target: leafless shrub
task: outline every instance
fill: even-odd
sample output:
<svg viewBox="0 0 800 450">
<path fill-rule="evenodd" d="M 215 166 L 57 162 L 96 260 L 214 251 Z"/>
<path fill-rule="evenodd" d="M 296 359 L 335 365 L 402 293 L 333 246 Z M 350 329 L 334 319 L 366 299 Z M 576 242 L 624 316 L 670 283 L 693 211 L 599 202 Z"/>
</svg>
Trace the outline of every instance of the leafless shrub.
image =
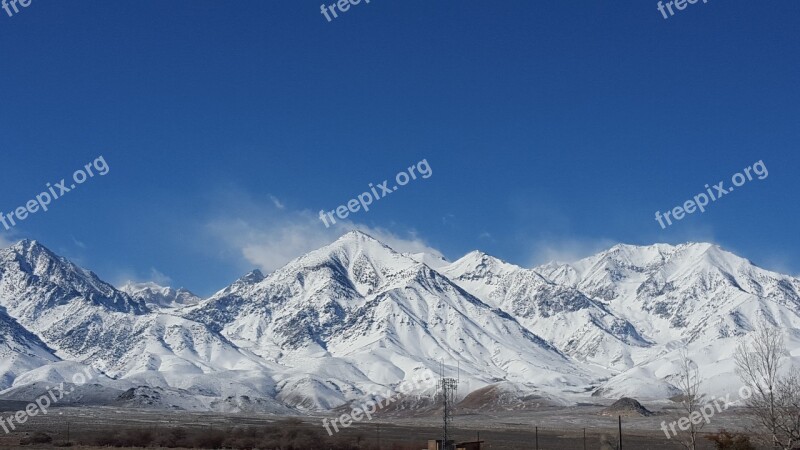
<svg viewBox="0 0 800 450">
<path fill-rule="evenodd" d="M 24 446 L 29 445 L 44 444 L 51 443 L 53 439 L 50 435 L 40 432 L 35 432 L 25 437 L 20 440 L 20 445 Z"/>
<path fill-rule="evenodd" d="M 188 434 L 186 430 L 182 428 L 172 428 L 164 433 L 160 433 L 158 437 L 154 440 L 153 444 L 160 447 L 172 448 L 185 447 L 190 447 L 191 444 L 188 438 Z"/>
<path fill-rule="evenodd" d="M 102 446 L 117 447 L 147 447 L 154 441 L 153 434 L 150 430 L 134 429 L 118 430 L 112 433 L 104 433 L 95 438 L 94 444 Z"/>
<path fill-rule="evenodd" d="M 687 418 L 693 418 L 700 415 L 700 410 L 705 401 L 705 395 L 700 392 L 700 387 L 701 381 L 699 369 L 696 363 L 688 357 L 688 352 L 686 348 L 680 350 L 680 368 L 677 386 L 680 391 L 679 399 L 681 416 Z M 677 437 L 680 444 L 684 447 L 690 450 L 696 450 L 698 441 L 698 435 L 707 422 L 701 421 L 690 420 L 688 430 L 681 432 Z"/>
<path fill-rule="evenodd" d="M 189 428 L 181 427 L 157 429 L 134 429 L 88 430 L 74 431 L 78 443 L 83 446 L 89 446 L 139 448 L 179 448 L 256 450 L 254 449 L 275 450 L 377 450 L 376 446 L 367 442 L 361 434 L 346 434 L 330 436 L 323 432 L 321 427 L 295 420 L 286 420 L 258 427 L 252 426 L 237 426 L 225 428 Z M 399 445 L 383 442 L 381 449 L 418 450 L 417 445 Z"/>
<path fill-rule="evenodd" d="M 777 383 L 776 392 L 777 401 L 775 410 L 777 437 L 778 442 L 783 448 L 792 449 L 800 442 L 800 373 L 793 367 L 789 374 L 779 379 Z"/>
<path fill-rule="evenodd" d="M 718 433 L 707 436 L 706 439 L 714 443 L 716 450 L 756 450 L 756 448 L 750 441 L 749 436 L 742 434 L 733 434 L 722 428 Z"/>
<path fill-rule="evenodd" d="M 213 449 L 220 448 L 227 438 L 227 433 L 221 430 L 202 430 L 193 438 L 193 444 L 194 448 Z"/>
<path fill-rule="evenodd" d="M 780 445 L 779 432 L 779 423 L 778 400 L 775 392 L 779 382 L 779 371 L 782 365 L 783 356 L 786 352 L 782 334 L 779 329 L 762 322 L 756 329 L 751 343 L 743 342 L 738 346 L 735 355 L 735 360 L 737 373 L 747 387 L 752 390 L 752 395 L 745 400 L 746 407 L 756 423 L 767 432 L 767 440 L 770 445 L 780 448 L 792 448 Z"/>
</svg>

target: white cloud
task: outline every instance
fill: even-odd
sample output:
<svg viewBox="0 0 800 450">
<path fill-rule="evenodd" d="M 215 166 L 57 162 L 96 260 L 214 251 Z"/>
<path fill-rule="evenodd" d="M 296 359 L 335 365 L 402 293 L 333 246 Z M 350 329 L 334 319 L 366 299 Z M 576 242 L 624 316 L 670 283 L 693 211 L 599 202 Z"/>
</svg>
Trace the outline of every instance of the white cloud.
<svg viewBox="0 0 800 450">
<path fill-rule="evenodd" d="M 273 203 L 273 205 L 277 208 L 282 210 L 285 209 L 285 205 L 276 197 L 272 195 L 270 195 L 270 198 Z"/>
<path fill-rule="evenodd" d="M 246 195 L 228 193 L 223 197 L 224 213 L 218 213 L 206 222 L 204 231 L 223 245 L 224 250 L 233 251 L 237 257 L 267 272 L 274 271 L 290 261 L 311 251 L 331 243 L 347 232 L 356 229 L 369 234 L 397 251 L 411 253 L 429 252 L 437 256 L 442 256 L 439 251 L 431 247 L 413 231 L 403 234 L 399 234 L 380 227 L 375 227 L 339 221 L 327 229 L 316 213 L 308 211 L 294 211 L 287 209 L 281 203 L 259 204 Z"/>
<path fill-rule="evenodd" d="M 86 249 L 87 248 L 85 243 L 76 239 L 74 236 L 71 236 L 73 243 L 78 247 L 82 249 Z"/>
<path fill-rule="evenodd" d="M 369 227 L 364 225 L 352 224 L 348 228 L 344 228 L 344 232 L 353 229 L 359 230 L 372 236 L 397 251 L 404 253 L 428 253 L 437 257 L 444 257 L 440 251 L 430 246 L 413 231 L 406 232 L 405 236 L 399 235 L 386 229 L 378 227 Z"/>
<path fill-rule="evenodd" d="M 172 282 L 172 278 L 164 274 L 157 269 L 151 266 L 150 273 L 150 279 L 147 281 L 151 281 L 159 285 L 164 286 L 169 286 Z"/>
<path fill-rule="evenodd" d="M 151 282 L 161 286 L 170 286 L 172 282 L 172 279 L 152 266 L 146 276 L 133 270 L 124 270 L 119 272 L 111 277 L 111 284 L 119 289 L 123 286 L 129 283 L 139 284 Z"/>
<path fill-rule="evenodd" d="M 274 213 L 258 217 L 251 214 L 232 217 L 223 217 L 215 219 L 208 223 L 207 229 L 213 237 L 220 240 L 223 245 L 236 252 L 250 264 L 268 272 L 272 271 L 298 256 L 329 243 L 331 236 L 329 232 L 324 232 L 324 225 L 314 223 L 312 219 L 304 218 L 302 214 L 290 214 L 280 217 Z"/>
<path fill-rule="evenodd" d="M 16 238 L 13 233 L 13 230 L 9 231 L 0 233 L 0 248 L 6 248 L 19 242 L 20 238 Z"/>
<path fill-rule="evenodd" d="M 587 239 L 561 238 L 559 239 L 543 239 L 534 243 L 532 255 L 529 264 L 533 266 L 544 264 L 551 262 L 571 263 L 608 249 L 618 243 L 610 239 Z"/>
</svg>

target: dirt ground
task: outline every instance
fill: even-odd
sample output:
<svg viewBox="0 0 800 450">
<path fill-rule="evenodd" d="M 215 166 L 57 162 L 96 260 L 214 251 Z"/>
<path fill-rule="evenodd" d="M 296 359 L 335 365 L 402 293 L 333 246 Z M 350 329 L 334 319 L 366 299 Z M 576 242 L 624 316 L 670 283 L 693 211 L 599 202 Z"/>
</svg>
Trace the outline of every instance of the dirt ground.
<svg viewBox="0 0 800 450">
<path fill-rule="evenodd" d="M 594 406 L 564 408 L 548 407 L 534 411 L 469 414 L 455 414 L 452 435 L 457 442 L 482 440 L 486 449 L 528 450 L 537 448 L 541 450 L 564 450 L 599 449 L 602 435 L 615 445 L 618 441 L 617 418 L 598 415 L 602 407 Z M 234 427 L 256 427 L 279 423 L 287 418 L 267 415 L 172 412 L 163 412 L 100 407 L 96 408 L 53 408 L 48 415 L 34 417 L 9 435 L 0 435 L 0 449 L 33 448 L 53 448 L 52 444 L 20 447 L 19 441 L 25 434 L 39 431 L 51 435 L 55 441 L 77 440 L 84 433 L 112 433 L 121 429 L 142 429 L 157 434 L 173 428 L 230 430 Z M 340 431 L 336 436 L 360 441 L 362 449 L 424 449 L 427 440 L 441 437 L 441 418 L 437 416 L 393 418 L 380 417 L 367 422 L 360 422 Z M 668 410 L 651 417 L 622 418 L 622 448 L 634 450 L 682 449 L 675 439 L 668 439 L 660 428 L 662 420 L 668 423 L 674 419 Z M 735 431 L 747 429 L 747 420 L 735 411 L 727 411 L 712 420 L 703 432 L 716 432 L 720 427 Z M 321 434 L 325 433 L 321 417 L 299 417 L 296 426 Z M 703 438 L 700 448 L 709 450 L 715 447 Z M 87 446 L 72 446 L 81 449 L 100 448 Z M 2 417 L 8 417 L 12 412 L 5 412 Z"/>
</svg>

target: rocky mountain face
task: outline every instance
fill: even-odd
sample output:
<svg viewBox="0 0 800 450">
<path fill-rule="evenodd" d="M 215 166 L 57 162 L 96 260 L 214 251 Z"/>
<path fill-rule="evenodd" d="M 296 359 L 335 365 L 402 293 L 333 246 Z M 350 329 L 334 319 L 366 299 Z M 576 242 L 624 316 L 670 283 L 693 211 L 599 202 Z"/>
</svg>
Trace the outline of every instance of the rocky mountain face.
<svg viewBox="0 0 800 450">
<path fill-rule="evenodd" d="M 443 273 L 465 289 L 493 306 L 509 313 L 528 329 L 533 330 L 566 354 L 580 361 L 589 362 L 619 370 L 630 366 L 630 348 L 646 348 L 653 344 L 640 335 L 636 328 L 623 317 L 614 313 L 603 300 L 590 298 L 573 286 L 555 283 L 534 270 L 520 268 L 479 252 L 472 252 L 449 266 L 442 268 Z"/>
<path fill-rule="evenodd" d="M 209 388 L 207 384 L 218 384 L 218 375 L 224 376 L 224 372 L 237 369 L 258 371 L 262 365 L 258 358 L 250 357 L 202 323 L 193 322 L 178 315 L 155 309 L 102 281 L 94 275 L 57 256 L 36 241 L 23 241 L 0 252 L 0 304 L 14 320 L 54 351 L 54 358 L 103 366 L 109 375 L 126 379 L 130 382 L 181 387 L 185 384 L 194 383 L 191 387 L 211 397 L 232 390 L 227 388 Z"/>
<path fill-rule="evenodd" d="M 344 402 L 348 393 L 367 394 L 384 385 L 394 385 L 425 371 L 435 373 L 441 360 L 454 375 L 460 363 L 464 384 L 477 386 L 503 379 L 524 382 L 535 380 L 541 385 L 550 387 L 584 383 L 592 377 L 544 340 L 532 333 L 509 315 L 478 300 L 438 272 L 410 257 L 398 253 L 367 235 L 353 231 L 331 245 L 305 255 L 266 277 L 248 277 L 207 300 L 186 315 L 193 320 L 209 324 L 237 345 L 292 370 L 285 372 L 284 394 L 292 398 L 303 398 L 310 389 L 318 396 Z"/>
<path fill-rule="evenodd" d="M 302 256 L 267 276 L 254 270 L 207 299 L 153 283 L 129 284 L 119 290 L 31 240 L 0 250 L 0 385 L 0 398 L 16 398 L 35 393 L 37 384 L 76 364 L 102 364 L 101 392 L 117 395 L 108 404 L 148 404 L 152 407 L 285 412 L 330 409 L 397 388 L 401 383 L 444 372 L 460 378 L 460 397 L 479 398 L 481 404 L 527 404 L 509 399 L 544 399 L 548 402 L 573 402 L 593 395 L 662 399 L 672 395 L 678 348 L 687 346 L 713 389 L 723 390 L 737 383 L 732 373 L 732 353 L 737 340 L 751 332 L 757 321 L 765 319 L 786 330 L 787 342 L 796 348 L 800 323 L 800 280 L 758 268 L 750 262 L 710 244 L 619 246 L 572 264 L 553 263 L 526 269 L 475 251 L 450 264 L 438 256 L 401 254 L 362 232 L 351 232 L 329 245 Z M 431 393 L 435 387 L 417 383 L 415 394 Z M 485 397 L 502 393 L 495 401 Z"/>
</svg>

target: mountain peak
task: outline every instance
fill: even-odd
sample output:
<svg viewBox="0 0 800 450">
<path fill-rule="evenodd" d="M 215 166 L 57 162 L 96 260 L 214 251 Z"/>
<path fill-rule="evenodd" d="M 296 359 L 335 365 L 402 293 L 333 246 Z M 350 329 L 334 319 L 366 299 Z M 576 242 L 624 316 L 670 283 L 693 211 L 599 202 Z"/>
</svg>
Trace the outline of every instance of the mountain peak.
<svg viewBox="0 0 800 450">
<path fill-rule="evenodd" d="M 78 303 L 83 302 L 118 312 L 130 312 L 136 314 L 146 314 L 148 310 L 144 303 L 135 300 L 102 280 L 95 274 L 74 264 L 67 259 L 56 254 L 37 241 L 26 239 L 0 252 L 0 280 L 15 284 L 4 286 L 10 301 L 5 306 L 13 305 L 22 309 L 27 309 L 30 314 L 36 316 L 55 306 L 73 302 Z M 34 296 L 24 293 L 31 289 L 41 291 L 42 295 Z"/>
<path fill-rule="evenodd" d="M 348 260 L 363 255 L 373 259 L 380 259 L 380 260 L 401 258 L 411 260 L 377 239 L 364 232 L 357 230 L 353 230 L 343 235 L 338 239 L 330 244 L 306 254 L 295 260 L 286 266 L 291 267 L 298 263 L 303 265 L 308 264 L 317 264 L 319 261 L 332 259 L 337 260 Z"/>
<path fill-rule="evenodd" d="M 42 244 L 39 241 L 25 238 L 21 240 L 9 247 L 11 249 L 19 253 L 29 253 L 37 251 L 45 251 L 51 255 L 55 256 L 55 254 Z"/>
<path fill-rule="evenodd" d="M 238 279 L 236 282 L 237 283 L 253 284 L 261 282 L 265 278 L 266 278 L 262 271 L 258 269 L 255 269 Z"/>
<path fill-rule="evenodd" d="M 629 244 L 625 243 L 619 243 L 611 247 L 607 250 L 598 254 L 605 254 L 617 252 L 660 252 L 665 254 L 674 252 L 683 249 L 694 249 L 700 251 L 705 251 L 712 248 L 721 248 L 716 244 L 705 242 L 696 242 L 691 241 L 679 244 L 657 243 L 646 245 Z"/>
<path fill-rule="evenodd" d="M 483 259 L 491 256 L 486 253 L 482 251 L 478 250 L 474 250 L 469 252 L 462 258 L 467 258 L 475 260 L 478 260 Z"/>
<path fill-rule="evenodd" d="M 711 249 L 719 247 L 713 244 L 698 242 L 689 242 L 676 245 L 661 243 L 657 243 L 649 245 L 639 245 L 620 243 L 606 250 L 571 264 L 576 267 L 585 267 L 600 263 L 615 266 L 622 264 L 622 266 L 648 267 L 663 264 L 668 260 L 678 255 L 683 255 L 687 256 L 694 255 L 700 256 Z"/>
<path fill-rule="evenodd" d="M 519 267 L 479 250 L 473 250 L 462 257 L 453 263 L 452 266 L 467 266 L 475 268 L 476 267 L 493 267 L 497 269 L 501 269 L 506 268 L 506 269 L 519 268 Z"/>
<path fill-rule="evenodd" d="M 351 230 L 338 238 L 335 242 L 381 242 L 369 234 L 359 230 Z"/>
<path fill-rule="evenodd" d="M 64 258 L 56 254 L 37 240 L 24 239 L 7 248 L 0 251 L 6 256 L 0 259 L 15 260 L 25 261 L 25 267 L 48 266 L 61 266 L 68 267 L 75 271 L 86 275 L 90 275 L 90 271 L 85 271 L 74 265 Z"/>
<path fill-rule="evenodd" d="M 470 280 L 481 279 L 487 276 L 495 282 L 505 275 L 523 269 L 520 267 L 509 263 L 478 250 L 474 250 L 459 259 L 451 264 L 442 268 L 442 273 L 455 280 Z"/>
<path fill-rule="evenodd" d="M 619 244 L 600 254 L 599 256 L 625 262 L 636 266 L 643 267 L 653 264 L 660 264 L 670 260 L 699 261 L 704 260 L 716 265 L 737 264 L 748 260 L 725 250 L 717 244 L 706 242 L 688 242 L 675 245 L 659 243 L 645 246 Z"/>
</svg>

